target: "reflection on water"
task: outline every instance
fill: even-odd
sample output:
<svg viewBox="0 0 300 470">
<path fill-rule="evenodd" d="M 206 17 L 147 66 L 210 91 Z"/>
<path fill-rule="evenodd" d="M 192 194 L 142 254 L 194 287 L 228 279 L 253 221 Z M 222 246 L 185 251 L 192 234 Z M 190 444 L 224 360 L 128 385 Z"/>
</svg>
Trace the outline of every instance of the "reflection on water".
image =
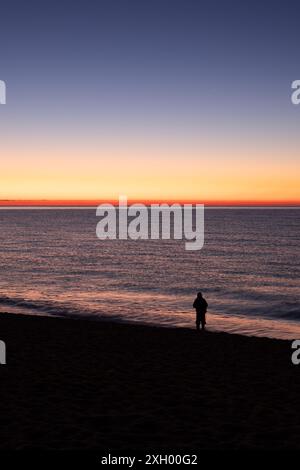
<svg viewBox="0 0 300 470">
<path fill-rule="evenodd" d="M 94 210 L 70 210 L 0 211 L 0 311 L 64 316 L 83 316 L 91 318 L 138 322 L 174 326 L 194 327 L 194 314 L 192 304 L 196 291 L 202 290 L 209 304 L 208 319 L 210 328 L 221 331 L 286 338 L 300 337 L 300 318 L 299 295 L 300 290 L 299 245 L 298 241 L 300 225 L 299 210 L 285 210 L 262 209 L 244 210 L 209 209 L 205 214 L 205 244 L 202 251 L 186 252 L 181 240 L 121 241 L 101 241 L 96 238 L 95 229 L 97 221 Z"/>
</svg>

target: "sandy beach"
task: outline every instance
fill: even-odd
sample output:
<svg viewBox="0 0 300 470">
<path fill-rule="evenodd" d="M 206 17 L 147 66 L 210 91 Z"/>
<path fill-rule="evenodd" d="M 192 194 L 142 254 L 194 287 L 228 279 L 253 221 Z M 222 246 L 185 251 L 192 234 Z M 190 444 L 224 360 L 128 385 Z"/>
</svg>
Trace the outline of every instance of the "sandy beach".
<svg viewBox="0 0 300 470">
<path fill-rule="evenodd" d="M 0 449 L 82 449 L 139 450 L 171 448 L 180 450 L 195 449 L 285 449 L 300 448 L 300 368 L 291 364 L 291 343 L 286 341 L 207 332 L 203 334 L 189 329 L 171 329 L 119 324 L 0 314 L 0 339 L 6 342 L 8 364 L 0 366 L 1 387 L 0 392 Z"/>
</svg>

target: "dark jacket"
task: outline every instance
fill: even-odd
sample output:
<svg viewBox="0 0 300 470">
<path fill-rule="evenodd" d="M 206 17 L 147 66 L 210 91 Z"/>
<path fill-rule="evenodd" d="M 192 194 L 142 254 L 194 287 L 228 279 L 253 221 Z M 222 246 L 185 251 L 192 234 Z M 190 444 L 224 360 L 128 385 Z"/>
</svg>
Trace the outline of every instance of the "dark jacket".
<svg viewBox="0 0 300 470">
<path fill-rule="evenodd" d="M 203 297 L 201 298 L 199 298 L 197 297 L 194 302 L 193 304 L 193 308 L 195 308 L 197 312 L 204 313 L 207 311 L 208 305 L 206 301 Z"/>
</svg>

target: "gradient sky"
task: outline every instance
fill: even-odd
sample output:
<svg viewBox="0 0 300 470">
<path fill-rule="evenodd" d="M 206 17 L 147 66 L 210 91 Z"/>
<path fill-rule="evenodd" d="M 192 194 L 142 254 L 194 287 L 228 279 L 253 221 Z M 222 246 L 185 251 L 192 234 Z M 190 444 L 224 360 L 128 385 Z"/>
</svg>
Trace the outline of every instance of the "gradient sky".
<svg viewBox="0 0 300 470">
<path fill-rule="evenodd" d="M 7 105 L 0 107 L 0 199 L 95 199 L 118 198 L 119 194 L 126 194 L 129 198 L 258 201 L 300 201 L 300 165 L 299 148 L 300 108 L 291 104 L 291 82 L 300 78 L 300 3 L 295 1 L 225 1 L 157 0 L 63 1 L 11 1 L 0 5 L 0 79 L 7 83 Z"/>
</svg>

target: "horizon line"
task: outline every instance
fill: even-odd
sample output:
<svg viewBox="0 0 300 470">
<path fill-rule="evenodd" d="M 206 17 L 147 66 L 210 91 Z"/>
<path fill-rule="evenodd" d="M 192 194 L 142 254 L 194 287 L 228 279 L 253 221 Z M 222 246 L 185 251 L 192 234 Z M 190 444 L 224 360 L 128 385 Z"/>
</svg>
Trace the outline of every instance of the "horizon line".
<svg viewBox="0 0 300 470">
<path fill-rule="evenodd" d="M 221 207 L 228 206 L 240 207 L 251 206 L 259 207 L 264 206 L 275 207 L 300 206 L 300 200 L 245 200 L 210 200 L 188 199 L 178 199 L 164 198 L 158 199 L 142 198 L 144 199 L 128 198 L 128 204 L 136 204 L 138 203 L 147 205 L 154 204 L 161 204 L 165 203 L 172 204 L 202 204 L 206 206 L 217 206 Z M 79 200 L 73 199 L 4 199 L 0 200 L 0 207 L 52 207 L 89 207 L 94 206 L 96 207 L 101 204 L 106 204 L 119 205 L 119 199 L 111 199 L 81 199 Z"/>
</svg>

